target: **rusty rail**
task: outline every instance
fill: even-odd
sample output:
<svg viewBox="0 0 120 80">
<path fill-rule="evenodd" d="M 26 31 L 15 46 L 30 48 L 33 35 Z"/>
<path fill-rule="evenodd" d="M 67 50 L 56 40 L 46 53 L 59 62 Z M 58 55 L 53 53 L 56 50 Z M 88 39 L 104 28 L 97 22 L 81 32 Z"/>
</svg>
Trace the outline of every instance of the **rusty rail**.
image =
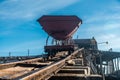
<svg viewBox="0 0 120 80">
<path fill-rule="evenodd" d="M 28 76 L 21 78 L 21 80 L 45 80 L 49 79 L 49 78 L 57 73 L 65 64 L 66 60 L 72 59 L 70 58 L 72 57 L 80 51 L 84 50 L 83 49 L 82 47 L 81 49 L 77 50 L 73 53 L 65 58 L 61 60 L 60 61 L 50 65 L 34 73 Z"/>
</svg>

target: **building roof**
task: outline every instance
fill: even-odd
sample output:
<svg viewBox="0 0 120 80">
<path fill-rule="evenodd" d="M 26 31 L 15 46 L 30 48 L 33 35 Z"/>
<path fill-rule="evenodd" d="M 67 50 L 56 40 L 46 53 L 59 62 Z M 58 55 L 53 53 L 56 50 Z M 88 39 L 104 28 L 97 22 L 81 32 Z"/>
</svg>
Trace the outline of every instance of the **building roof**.
<svg viewBox="0 0 120 80">
<path fill-rule="evenodd" d="M 105 61 L 109 61 L 116 58 L 120 57 L 120 52 L 116 52 L 104 51 L 100 51 L 100 52 L 102 55 L 102 60 Z"/>
<path fill-rule="evenodd" d="M 77 44 L 92 44 L 93 42 L 96 43 L 96 40 L 94 39 L 74 39 L 74 43 Z"/>
<path fill-rule="evenodd" d="M 82 43 L 89 44 L 91 43 L 91 40 L 89 39 L 74 39 L 74 42 L 77 43 L 81 43 L 84 44 Z"/>
</svg>

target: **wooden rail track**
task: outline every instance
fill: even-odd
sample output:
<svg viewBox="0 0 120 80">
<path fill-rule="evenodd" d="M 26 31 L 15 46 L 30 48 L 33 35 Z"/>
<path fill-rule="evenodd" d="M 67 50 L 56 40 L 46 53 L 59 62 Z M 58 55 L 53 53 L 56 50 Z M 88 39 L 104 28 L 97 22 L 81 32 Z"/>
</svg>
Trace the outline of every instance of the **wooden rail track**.
<svg viewBox="0 0 120 80">
<path fill-rule="evenodd" d="M 28 60 L 17 62 L 2 64 L 0 64 L 0 79 L 9 80 L 89 80 L 103 80 L 103 79 L 102 75 L 96 74 L 98 73 L 93 73 L 92 69 L 91 67 L 95 66 L 93 65 L 85 65 L 91 62 L 90 60 L 83 61 L 86 59 L 83 57 L 84 51 L 84 50 L 85 49 L 81 48 L 68 55 L 68 52 L 64 52 L 56 53 L 58 54 L 54 57 L 45 61 L 44 62 L 44 58 L 39 58 Z"/>
<path fill-rule="evenodd" d="M 63 52 L 59 53 L 56 57 L 54 57 L 51 59 L 47 61 L 43 62 L 43 59 L 41 58 L 32 59 L 23 61 L 15 62 L 10 63 L 0 64 L 0 79 L 9 80 L 46 80 L 50 78 L 50 77 L 54 75 L 65 65 L 66 61 L 71 59 L 71 56 L 72 58 L 75 54 L 79 53 L 77 52 L 83 49 L 81 49 L 76 51 L 70 55 L 69 55 L 65 54 L 68 52 Z M 64 54 L 62 56 L 58 55 L 60 54 Z M 65 58 L 63 58 L 64 55 Z M 65 56 L 66 55 L 66 58 Z"/>
<path fill-rule="evenodd" d="M 55 75 L 59 70 L 65 66 L 66 61 L 70 60 L 70 59 L 80 51 L 81 51 L 84 49 L 80 49 L 74 52 L 70 55 L 63 59 L 57 62 L 55 62 L 55 63 L 45 67 L 45 68 L 42 69 L 37 72 L 30 75 L 26 76 L 20 79 L 25 80 L 48 80 L 50 77 Z"/>
</svg>

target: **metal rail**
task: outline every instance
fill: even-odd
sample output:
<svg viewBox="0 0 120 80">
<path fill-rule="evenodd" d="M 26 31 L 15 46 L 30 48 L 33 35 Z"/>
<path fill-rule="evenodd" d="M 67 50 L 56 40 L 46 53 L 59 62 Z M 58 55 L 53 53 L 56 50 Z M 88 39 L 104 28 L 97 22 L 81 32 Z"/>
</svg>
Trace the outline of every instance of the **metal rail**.
<svg viewBox="0 0 120 80">
<path fill-rule="evenodd" d="M 63 67 L 64 67 L 65 64 L 67 60 L 69 60 L 80 51 L 84 50 L 83 49 L 82 47 L 81 49 L 77 50 L 70 55 L 63 59 L 58 62 L 55 63 L 50 65 L 51 66 L 48 66 L 32 74 L 25 77 L 21 78 L 21 80 L 46 80 L 50 78 L 50 77 L 54 75 Z"/>
<path fill-rule="evenodd" d="M 78 50 L 77 50 L 70 55 L 66 56 L 65 58 L 65 54 L 67 55 L 66 52 L 62 52 L 57 54 L 56 57 L 52 58 L 51 60 L 53 59 L 53 61 L 50 61 L 41 62 L 42 60 L 42 58 L 39 58 L 27 60 L 15 62 L 10 63 L 0 64 L 0 79 L 4 79 L 6 80 L 10 79 L 15 80 L 20 80 L 18 79 L 23 80 L 46 80 L 50 78 L 50 77 L 54 75 L 62 68 L 63 68 L 67 60 L 69 60 L 75 56 L 73 55 L 75 55 L 80 51 L 84 49 L 80 49 Z M 64 58 L 62 57 L 63 55 L 64 57 Z M 61 54 L 61 59 L 60 57 Z M 56 59 L 57 57 L 57 61 Z"/>
</svg>

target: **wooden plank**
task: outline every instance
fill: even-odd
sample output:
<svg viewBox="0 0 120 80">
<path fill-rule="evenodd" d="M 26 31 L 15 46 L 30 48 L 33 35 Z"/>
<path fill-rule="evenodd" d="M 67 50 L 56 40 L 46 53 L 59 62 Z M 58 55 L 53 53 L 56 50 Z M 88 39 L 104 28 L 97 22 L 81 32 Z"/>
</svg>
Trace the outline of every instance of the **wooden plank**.
<svg viewBox="0 0 120 80">
<path fill-rule="evenodd" d="M 75 74 L 71 73 L 73 74 L 67 73 L 59 73 L 53 76 L 60 77 L 103 77 L 101 75 L 97 75 L 93 74 L 89 75 L 81 74 Z"/>
<path fill-rule="evenodd" d="M 54 75 L 55 75 L 55 73 L 59 71 L 65 64 L 66 61 L 71 59 L 71 57 L 78 53 L 78 52 L 84 50 L 82 49 L 84 48 L 80 49 L 76 51 L 70 55 L 68 56 L 64 59 L 51 65 L 46 67 L 35 73 L 30 75 L 23 78 L 21 79 L 24 80 L 45 80 Z"/>
</svg>

